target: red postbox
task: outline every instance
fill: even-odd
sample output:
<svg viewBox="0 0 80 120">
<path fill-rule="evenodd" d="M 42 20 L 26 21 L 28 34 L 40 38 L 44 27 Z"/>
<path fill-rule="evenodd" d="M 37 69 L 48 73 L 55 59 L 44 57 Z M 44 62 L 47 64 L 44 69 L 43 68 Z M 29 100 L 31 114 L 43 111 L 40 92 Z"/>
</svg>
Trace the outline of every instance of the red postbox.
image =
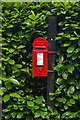
<svg viewBox="0 0 80 120">
<path fill-rule="evenodd" d="M 35 39 L 33 43 L 33 76 L 35 77 L 39 77 L 37 76 L 42 77 L 47 76 L 47 72 L 48 62 L 48 44 L 47 40 L 43 39 L 45 38 L 40 37 L 40 38 Z"/>
</svg>

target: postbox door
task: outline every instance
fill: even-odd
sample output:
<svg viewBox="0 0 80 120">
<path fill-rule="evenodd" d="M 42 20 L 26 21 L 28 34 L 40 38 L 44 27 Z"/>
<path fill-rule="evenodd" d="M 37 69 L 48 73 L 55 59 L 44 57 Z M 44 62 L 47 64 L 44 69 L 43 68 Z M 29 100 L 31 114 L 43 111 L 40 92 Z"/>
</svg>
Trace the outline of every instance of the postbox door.
<svg viewBox="0 0 80 120">
<path fill-rule="evenodd" d="M 47 58 L 47 52 L 42 51 L 44 52 L 41 51 L 39 52 L 40 51 L 36 52 L 33 52 L 33 76 L 47 76 L 47 60 L 48 56 Z"/>
</svg>

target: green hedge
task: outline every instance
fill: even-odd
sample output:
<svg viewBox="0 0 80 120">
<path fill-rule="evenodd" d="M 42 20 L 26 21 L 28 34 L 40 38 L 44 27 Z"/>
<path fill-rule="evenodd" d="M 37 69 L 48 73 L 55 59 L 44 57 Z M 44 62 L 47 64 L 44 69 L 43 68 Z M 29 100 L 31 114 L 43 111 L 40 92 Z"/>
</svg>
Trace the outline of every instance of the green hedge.
<svg viewBox="0 0 80 120">
<path fill-rule="evenodd" d="M 3 83 L 2 92 L 0 89 L 0 94 L 3 95 L 3 115 L 2 120 L 6 119 L 7 120 L 15 120 L 19 119 L 30 120 L 38 120 L 49 119 L 50 115 L 54 116 L 54 119 L 60 118 L 69 119 L 71 118 L 80 119 L 80 59 L 80 37 L 79 33 L 80 29 L 80 19 L 79 15 L 80 7 L 80 3 L 74 2 L 58 2 L 50 3 L 44 2 L 37 3 L 39 2 L 32 3 L 34 2 L 29 2 L 25 3 L 25 2 L 20 3 L 16 2 L 6 2 L 2 4 L 2 33 L 3 31 L 2 43 L 3 47 L 2 48 L 2 63 L 3 61 L 2 70 L 2 77 Z M 49 16 L 55 16 L 53 15 L 57 15 L 57 26 L 56 47 L 57 45 L 56 65 L 54 69 L 58 72 L 56 72 L 55 89 L 55 93 L 50 93 L 50 99 L 55 101 L 54 102 L 54 112 L 50 106 L 48 108 L 49 111 L 47 113 L 46 100 L 46 87 L 47 82 L 46 78 L 33 78 L 32 75 L 32 44 L 34 40 L 38 37 L 43 37 L 48 40 L 48 20 Z"/>
</svg>

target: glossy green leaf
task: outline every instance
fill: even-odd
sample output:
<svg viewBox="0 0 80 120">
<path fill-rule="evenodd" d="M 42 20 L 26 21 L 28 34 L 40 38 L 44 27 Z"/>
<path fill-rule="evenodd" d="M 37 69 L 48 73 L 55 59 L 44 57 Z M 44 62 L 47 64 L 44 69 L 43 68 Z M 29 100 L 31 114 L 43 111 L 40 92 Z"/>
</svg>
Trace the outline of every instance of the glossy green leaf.
<svg viewBox="0 0 80 120">
<path fill-rule="evenodd" d="M 35 110 L 39 109 L 39 106 L 35 105 L 34 104 L 34 108 Z"/>
<path fill-rule="evenodd" d="M 8 16 L 9 14 L 9 10 L 5 10 L 5 12 Z"/>
<path fill-rule="evenodd" d="M 13 97 L 20 98 L 21 96 L 16 93 L 10 93 L 10 96 Z"/>
<path fill-rule="evenodd" d="M 17 113 L 18 112 L 12 112 L 11 114 L 13 119 L 14 117 L 15 119 L 15 117 Z"/>
<path fill-rule="evenodd" d="M 63 97 L 62 99 L 62 103 L 65 104 L 66 102 L 66 98 Z"/>
<path fill-rule="evenodd" d="M 69 64 L 68 66 L 67 64 L 68 72 L 72 73 L 74 70 L 74 66 Z"/>
<path fill-rule="evenodd" d="M 80 89 L 80 82 L 77 82 L 76 87 L 78 89 Z"/>
<path fill-rule="evenodd" d="M 65 47 L 70 45 L 70 43 L 64 43 L 63 46 Z"/>
<path fill-rule="evenodd" d="M 25 47 L 24 45 L 21 45 L 17 47 L 17 49 L 21 49 Z"/>
<path fill-rule="evenodd" d="M 40 117 L 40 113 L 39 112 L 35 112 L 35 116 L 33 117 L 37 118 Z"/>
<path fill-rule="evenodd" d="M 9 109 L 3 109 L 3 112 L 9 112 L 11 110 Z"/>
<path fill-rule="evenodd" d="M 74 96 L 73 94 L 73 99 L 78 99 L 78 95 L 76 93 Z"/>
<path fill-rule="evenodd" d="M 68 101 L 67 100 L 67 105 L 70 106 L 72 106 L 72 104 Z"/>
<path fill-rule="evenodd" d="M 4 102 L 5 102 L 9 101 L 10 97 L 7 93 L 3 98 Z"/>
<path fill-rule="evenodd" d="M 64 72 L 62 75 L 62 77 L 66 80 L 68 76 L 68 74 Z"/>
<path fill-rule="evenodd" d="M 43 96 L 39 96 L 36 100 L 37 105 L 38 104 L 42 104 L 43 98 Z"/>
<path fill-rule="evenodd" d="M 78 55 L 76 54 L 75 54 L 72 56 L 72 60 L 75 60 L 76 59 Z"/>
<path fill-rule="evenodd" d="M 70 40 L 75 40 L 79 38 L 76 37 L 71 37 Z"/>
<path fill-rule="evenodd" d="M 12 32 L 7 32 L 6 34 L 11 37 L 12 36 Z"/>
<path fill-rule="evenodd" d="M 41 110 L 46 111 L 47 111 L 47 110 L 46 106 L 45 108 L 41 108 Z"/>
<path fill-rule="evenodd" d="M 74 86 L 70 86 L 72 87 L 69 87 L 68 91 L 69 89 L 69 93 L 73 94 L 75 90 Z"/>
<path fill-rule="evenodd" d="M 7 89 L 11 89 L 12 88 L 11 83 L 7 82 L 5 82 L 5 86 Z"/>
<path fill-rule="evenodd" d="M 10 119 L 11 115 L 12 114 L 8 113 L 5 115 L 5 119 Z"/>
<path fill-rule="evenodd" d="M 14 65 L 18 68 L 22 68 L 22 65 L 20 64 L 16 64 Z"/>
<path fill-rule="evenodd" d="M 68 109 L 68 106 L 66 105 L 63 106 L 65 107 L 63 108 Z"/>
<path fill-rule="evenodd" d="M 17 115 L 17 118 L 22 118 L 23 114 L 23 112 L 19 112 Z"/>
<path fill-rule="evenodd" d="M 10 48 L 12 49 L 9 49 L 10 54 L 11 53 L 14 52 L 14 49 Z"/>
<path fill-rule="evenodd" d="M 69 46 L 67 50 L 68 53 L 72 53 L 74 50 L 74 46 Z"/>
<path fill-rule="evenodd" d="M 0 90 L 0 95 L 3 95 L 4 93 L 1 88 Z"/>
<path fill-rule="evenodd" d="M 74 99 L 70 99 L 70 103 L 73 104 L 75 104 L 75 100 Z"/>
<path fill-rule="evenodd" d="M 58 78 L 57 80 L 57 84 L 58 83 L 62 81 L 62 78 Z"/>
<path fill-rule="evenodd" d="M 71 15 L 74 16 L 78 15 L 78 13 L 76 12 Z"/>
<path fill-rule="evenodd" d="M 35 106 L 34 105 L 34 102 L 32 101 L 27 101 L 27 105 L 31 107 Z"/>
<path fill-rule="evenodd" d="M 9 64 L 14 65 L 15 61 L 11 59 L 7 62 L 9 62 Z"/>
<path fill-rule="evenodd" d="M 11 24 L 6 28 L 12 28 L 14 26 Z"/>
<path fill-rule="evenodd" d="M 11 82 L 17 85 L 19 85 L 19 82 L 15 79 L 13 78 L 9 80 L 11 81 Z"/>
<path fill-rule="evenodd" d="M 80 40 L 78 40 L 78 43 L 80 47 Z"/>
<path fill-rule="evenodd" d="M 48 106 L 48 110 L 50 111 L 52 115 L 54 114 L 52 109 L 51 106 Z"/>
</svg>

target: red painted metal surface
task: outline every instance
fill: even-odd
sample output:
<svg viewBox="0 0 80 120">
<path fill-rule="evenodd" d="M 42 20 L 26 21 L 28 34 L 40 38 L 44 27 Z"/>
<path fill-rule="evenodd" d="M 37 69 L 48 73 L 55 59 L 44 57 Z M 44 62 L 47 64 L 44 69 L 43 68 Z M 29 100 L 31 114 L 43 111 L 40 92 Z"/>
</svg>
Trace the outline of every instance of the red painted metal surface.
<svg viewBox="0 0 80 120">
<path fill-rule="evenodd" d="M 32 56 L 33 60 L 33 76 L 36 77 L 43 77 L 47 76 L 47 71 L 48 73 L 47 69 L 48 65 L 48 44 L 47 40 L 43 39 L 45 38 L 40 37 L 40 38 L 35 39 L 33 43 L 33 53 L 32 51 L 33 55 L 33 58 Z"/>
<path fill-rule="evenodd" d="M 48 53 L 56 53 L 56 51 L 48 51 Z"/>
<path fill-rule="evenodd" d="M 53 70 L 48 70 L 48 72 L 56 72 Z"/>
</svg>

